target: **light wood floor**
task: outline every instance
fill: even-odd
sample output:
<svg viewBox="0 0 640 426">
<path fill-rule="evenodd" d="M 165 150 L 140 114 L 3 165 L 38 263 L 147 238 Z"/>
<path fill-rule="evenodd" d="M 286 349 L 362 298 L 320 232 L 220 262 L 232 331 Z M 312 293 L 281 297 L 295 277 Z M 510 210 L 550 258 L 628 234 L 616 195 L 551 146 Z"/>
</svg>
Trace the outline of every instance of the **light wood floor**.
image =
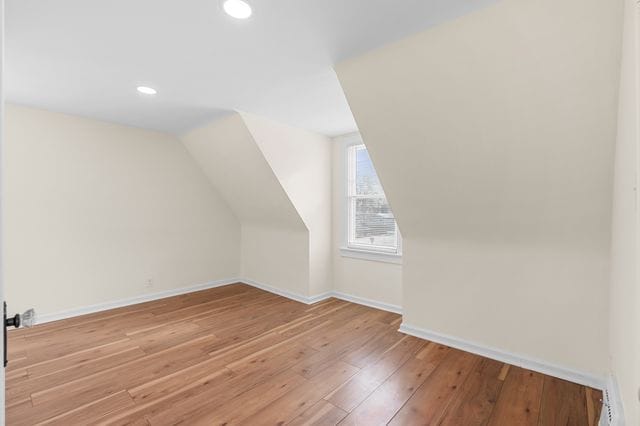
<svg viewBox="0 0 640 426">
<path fill-rule="evenodd" d="M 239 284 L 204 291 L 10 332 L 9 344 L 10 362 L 7 372 L 7 425 L 59 424 L 66 425 L 113 424 L 147 425 L 282 424 L 404 425 L 425 424 L 462 425 L 593 425 L 599 413 L 598 391 L 398 333 L 401 316 L 334 299 L 308 306 L 243 285 Z"/>
</svg>

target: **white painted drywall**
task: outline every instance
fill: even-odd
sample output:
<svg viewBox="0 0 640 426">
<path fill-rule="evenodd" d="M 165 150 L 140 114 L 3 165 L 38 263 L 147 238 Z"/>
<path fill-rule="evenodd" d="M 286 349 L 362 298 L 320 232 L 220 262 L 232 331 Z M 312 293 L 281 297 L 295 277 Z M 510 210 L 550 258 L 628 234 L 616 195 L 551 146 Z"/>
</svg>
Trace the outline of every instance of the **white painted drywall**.
<svg viewBox="0 0 640 426">
<path fill-rule="evenodd" d="M 609 261 L 612 181 L 620 55 L 621 1 L 539 0 L 507 0 L 340 64 L 336 71 L 404 236 L 403 305 L 404 323 L 576 370 L 603 376 L 608 369 Z"/>
<path fill-rule="evenodd" d="M 309 235 L 307 231 L 288 228 L 276 228 L 248 223 L 243 223 L 241 229 L 241 277 L 271 287 L 305 297 L 309 296 Z"/>
<path fill-rule="evenodd" d="M 348 144 L 352 141 L 352 134 L 345 137 L 338 137 L 333 139 L 332 159 L 333 169 L 332 175 L 333 201 L 332 215 L 333 219 L 332 236 L 333 278 L 334 290 L 355 296 L 396 306 L 402 306 L 402 266 L 403 265 L 341 256 L 340 249 L 346 241 L 346 230 L 347 210 L 346 206 L 347 166 L 346 161 Z"/>
<path fill-rule="evenodd" d="M 243 120 L 290 200 L 308 229 L 309 250 L 309 295 L 317 295 L 332 290 L 331 275 L 331 206 L 332 202 L 331 183 L 331 142 L 327 137 L 285 125 L 247 113 L 241 113 Z M 278 251 L 282 245 L 277 245 Z"/>
<path fill-rule="evenodd" d="M 234 113 L 190 132 L 181 138 L 193 157 L 200 165 L 212 184 L 222 195 L 241 222 L 241 276 L 270 286 L 305 296 L 309 296 L 309 236 L 308 229 L 239 113 Z"/>
<path fill-rule="evenodd" d="M 6 295 L 14 312 L 33 307 L 41 314 L 50 313 L 238 276 L 240 249 L 240 225 L 228 206 L 214 190 L 179 140 L 164 134 L 41 110 L 9 105 L 6 111 L 5 156 L 3 160 L 4 221 L 3 234 Z M 151 288 L 144 287 L 149 278 L 153 279 Z"/>
<path fill-rule="evenodd" d="M 623 39 L 623 50 L 620 85 L 620 98 L 618 120 L 618 134 L 616 148 L 613 205 L 612 249 L 610 315 L 610 343 L 611 367 L 620 388 L 627 424 L 636 425 L 640 423 L 640 410 L 638 398 L 638 389 L 640 389 L 640 288 L 638 280 L 638 253 L 639 219 L 637 194 L 639 157 L 638 146 L 640 114 L 638 94 L 638 79 L 640 75 L 638 64 L 639 57 L 638 32 L 638 6 L 636 0 L 626 0 Z"/>
<path fill-rule="evenodd" d="M 240 114 L 234 113 L 195 129 L 182 136 L 181 139 L 193 157 L 200 165 L 211 182 L 223 196 L 242 223 L 253 223 L 273 227 L 280 227 L 302 230 L 306 228 L 273 171 L 270 167 L 245 124 Z"/>
</svg>

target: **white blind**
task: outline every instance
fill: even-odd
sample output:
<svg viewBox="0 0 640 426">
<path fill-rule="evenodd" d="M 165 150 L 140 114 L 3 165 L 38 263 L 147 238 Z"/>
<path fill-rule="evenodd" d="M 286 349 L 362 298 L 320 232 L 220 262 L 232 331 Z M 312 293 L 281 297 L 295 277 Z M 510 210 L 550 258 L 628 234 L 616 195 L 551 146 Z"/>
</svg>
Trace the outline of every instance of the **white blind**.
<svg viewBox="0 0 640 426">
<path fill-rule="evenodd" d="M 348 242 L 348 246 L 352 248 L 359 248 L 374 251 L 380 251 L 394 253 L 398 253 L 399 239 L 397 226 L 392 212 L 388 204 L 380 183 L 368 153 L 364 145 L 349 146 L 348 155 Z"/>
</svg>

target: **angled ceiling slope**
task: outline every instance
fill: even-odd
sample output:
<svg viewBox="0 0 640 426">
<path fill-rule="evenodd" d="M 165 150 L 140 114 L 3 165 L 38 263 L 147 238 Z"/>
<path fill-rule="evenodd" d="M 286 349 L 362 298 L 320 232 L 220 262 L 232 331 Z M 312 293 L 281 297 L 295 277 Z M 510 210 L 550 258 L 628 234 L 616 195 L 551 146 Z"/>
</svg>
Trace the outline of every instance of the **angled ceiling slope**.
<svg viewBox="0 0 640 426">
<path fill-rule="evenodd" d="M 242 234 L 242 269 L 247 278 L 304 296 L 322 293 L 330 290 L 331 182 L 331 143 L 328 138 L 246 113 L 235 113 L 212 122 L 183 136 L 182 141 L 208 177 L 211 183 L 222 195 L 241 222 Z"/>
<path fill-rule="evenodd" d="M 252 223 L 277 228 L 284 228 L 300 230 L 306 230 L 304 223 L 248 129 L 241 115 L 236 113 L 214 121 L 185 135 L 181 139 L 195 160 L 200 166 L 212 184 L 222 195 L 236 215 L 241 223 Z"/>
<path fill-rule="evenodd" d="M 565 367 L 566 378 L 596 386 L 607 369 L 607 296 L 610 237 L 612 172 L 620 59 L 621 1 L 543 0 L 513 0 L 501 2 L 340 64 L 336 70 L 404 236 L 403 304 L 405 324 Z M 580 377 L 570 371 L 585 372 Z"/>
<path fill-rule="evenodd" d="M 332 196 L 331 179 L 331 140 L 324 136 L 282 124 L 252 114 L 242 113 L 243 119 L 253 137 L 306 226 L 308 230 L 309 252 L 309 295 L 316 295 L 331 290 L 331 200 Z"/>
<path fill-rule="evenodd" d="M 342 134 L 355 130 L 355 124 L 332 67 L 338 61 L 483 6 L 491 0 L 250 0 L 254 13 L 248 21 L 235 20 L 222 12 L 221 0 L 6 0 L 5 94 L 11 102 L 178 134 L 193 128 L 231 110 L 247 111 L 287 124 L 330 135 Z M 159 91 L 153 99 L 135 93 L 136 85 L 152 86 Z"/>
</svg>

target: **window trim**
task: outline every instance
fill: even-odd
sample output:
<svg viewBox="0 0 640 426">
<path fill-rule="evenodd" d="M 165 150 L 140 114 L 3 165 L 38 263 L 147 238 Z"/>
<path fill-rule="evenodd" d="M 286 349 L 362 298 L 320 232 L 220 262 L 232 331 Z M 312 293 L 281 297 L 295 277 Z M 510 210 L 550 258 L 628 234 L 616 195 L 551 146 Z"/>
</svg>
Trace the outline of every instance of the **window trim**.
<svg viewBox="0 0 640 426">
<path fill-rule="evenodd" d="M 373 249 L 369 246 L 360 246 L 349 244 L 350 220 L 350 204 L 349 181 L 351 177 L 350 151 L 353 146 L 363 145 L 364 143 L 359 133 L 354 133 L 337 138 L 337 142 L 341 144 L 341 163 L 342 174 L 341 185 L 342 189 L 341 194 L 341 239 L 340 254 L 344 257 L 398 264 L 402 264 L 402 237 L 396 221 L 397 237 L 397 250 L 393 250 L 381 248 L 379 250 Z"/>
<path fill-rule="evenodd" d="M 340 247 L 340 253 L 342 257 L 347 257 L 357 259 L 373 261 L 396 264 L 402 264 L 402 254 L 387 252 L 378 252 L 370 251 L 362 249 L 355 249 L 347 247 Z"/>
</svg>

